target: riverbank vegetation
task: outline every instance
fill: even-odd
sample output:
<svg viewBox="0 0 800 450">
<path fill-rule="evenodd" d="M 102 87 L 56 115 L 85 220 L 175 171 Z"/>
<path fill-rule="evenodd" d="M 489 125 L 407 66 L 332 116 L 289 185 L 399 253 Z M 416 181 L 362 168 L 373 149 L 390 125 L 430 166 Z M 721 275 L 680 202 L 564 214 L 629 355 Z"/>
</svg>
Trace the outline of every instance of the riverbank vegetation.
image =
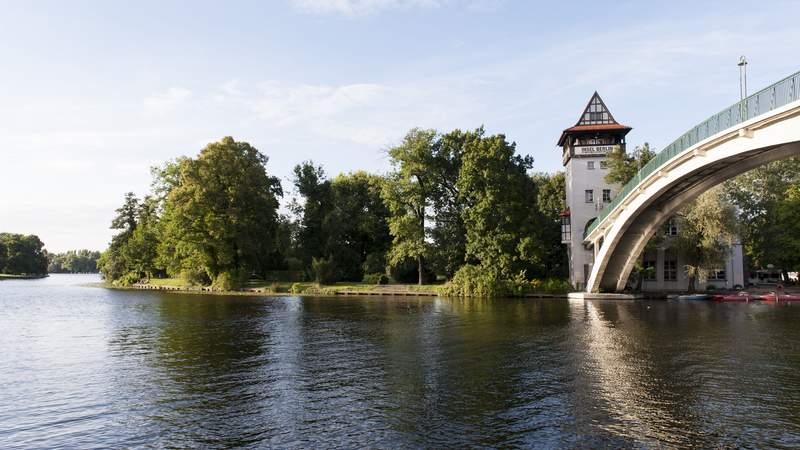
<svg viewBox="0 0 800 450">
<path fill-rule="evenodd" d="M 470 131 L 455 130 L 444 134 L 432 130 L 412 129 L 400 144 L 388 151 L 393 170 L 386 175 L 357 172 L 328 177 L 323 168 L 308 160 L 294 167 L 293 192 L 286 214 L 279 213 L 279 201 L 285 195 L 277 178 L 267 174 L 267 157 L 245 142 L 238 142 L 229 137 L 206 146 L 196 158 L 179 158 L 153 170 L 153 191 L 141 199 L 129 192 L 111 224 L 118 231 L 97 264 L 107 280 L 119 285 L 170 277 L 224 291 L 275 278 L 276 272 L 320 285 L 350 282 L 427 284 L 451 281 L 443 291 L 453 295 L 503 295 L 530 290 L 569 290 L 563 279 L 566 275 L 566 254 L 559 240 L 559 213 L 565 208 L 563 175 L 533 174 L 533 159 L 516 154 L 515 144 L 501 135 L 489 135 L 481 128 Z M 461 282 L 478 274 L 488 288 L 475 289 Z"/>
<path fill-rule="evenodd" d="M 92 251 L 85 249 L 79 250 L 71 250 L 61 253 L 48 253 L 48 273 L 98 273 L 97 262 L 101 253 L 98 251 Z"/>
<path fill-rule="evenodd" d="M 0 274 L 18 276 L 45 276 L 47 273 L 47 268 L 48 264 L 47 255 L 43 242 L 35 235 L 27 235 L 8 233 L 0 233 Z"/>
</svg>

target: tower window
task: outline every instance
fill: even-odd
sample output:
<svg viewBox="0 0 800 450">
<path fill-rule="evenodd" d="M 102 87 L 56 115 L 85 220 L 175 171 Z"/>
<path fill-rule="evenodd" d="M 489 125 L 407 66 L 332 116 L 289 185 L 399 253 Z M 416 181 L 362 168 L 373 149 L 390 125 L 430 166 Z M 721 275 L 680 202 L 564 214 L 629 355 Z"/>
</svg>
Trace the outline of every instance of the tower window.
<svg viewBox="0 0 800 450">
<path fill-rule="evenodd" d="M 561 230 L 562 242 L 571 242 L 571 223 L 570 219 L 571 219 L 569 215 L 562 215 L 561 220 Z"/>
<path fill-rule="evenodd" d="M 603 189 L 602 194 L 602 200 L 604 203 L 608 203 L 611 202 L 611 190 L 609 189 Z"/>
<path fill-rule="evenodd" d="M 593 203 L 594 201 L 593 194 L 593 190 L 585 190 L 585 202 L 588 203 Z"/>
<path fill-rule="evenodd" d="M 593 161 L 588 161 L 587 164 L 587 169 L 590 170 L 594 170 L 595 168 L 595 162 Z"/>
</svg>

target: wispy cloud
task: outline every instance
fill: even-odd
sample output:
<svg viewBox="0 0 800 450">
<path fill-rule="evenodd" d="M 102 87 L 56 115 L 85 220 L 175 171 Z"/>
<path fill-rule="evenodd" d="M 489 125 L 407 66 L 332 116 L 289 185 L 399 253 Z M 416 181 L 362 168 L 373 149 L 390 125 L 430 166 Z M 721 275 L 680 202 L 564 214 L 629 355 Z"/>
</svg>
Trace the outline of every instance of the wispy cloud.
<svg viewBox="0 0 800 450">
<path fill-rule="evenodd" d="M 382 10 L 399 8 L 422 7 L 426 8 L 437 7 L 449 2 L 447 0 L 290 0 L 290 3 L 296 8 L 304 12 L 319 14 L 335 13 L 353 17 L 358 16 L 363 16 L 375 13 Z"/>
<path fill-rule="evenodd" d="M 163 92 L 146 97 L 143 102 L 146 109 L 152 113 L 160 116 L 164 116 L 173 111 L 178 107 L 178 105 L 192 97 L 192 92 L 186 88 L 178 87 L 172 87 Z"/>
<path fill-rule="evenodd" d="M 468 99 L 464 93 L 470 90 L 455 86 L 450 79 L 448 83 L 392 84 L 358 83 L 338 85 L 324 84 L 304 84 L 270 80 L 250 86 L 239 85 L 235 94 L 226 94 L 224 85 L 214 98 L 219 102 L 236 105 L 249 111 L 255 119 L 274 127 L 284 129 L 296 129 L 304 134 L 314 134 L 322 137 L 374 146 L 382 146 L 398 138 L 404 130 L 416 126 L 446 126 L 469 112 L 480 103 Z"/>
</svg>

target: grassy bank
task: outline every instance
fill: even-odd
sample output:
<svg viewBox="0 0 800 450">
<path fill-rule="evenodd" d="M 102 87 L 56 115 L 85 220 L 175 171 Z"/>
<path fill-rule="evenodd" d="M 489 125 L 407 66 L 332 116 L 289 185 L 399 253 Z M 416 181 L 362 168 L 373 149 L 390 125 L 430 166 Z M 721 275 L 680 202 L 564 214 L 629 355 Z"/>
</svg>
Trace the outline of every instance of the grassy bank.
<svg viewBox="0 0 800 450">
<path fill-rule="evenodd" d="M 5 274 L 0 274 L 0 280 L 9 279 L 35 279 L 44 278 L 48 276 L 49 275 L 25 275 Z"/>
<path fill-rule="evenodd" d="M 384 285 L 361 283 L 338 283 L 323 285 L 319 285 L 313 282 L 265 281 L 250 281 L 243 287 L 233 291 L 213 292 L 207 287 L 195 286 L 180 278 L 166 278 L 164 279 L 152 279 L 145 283 L 137 283 L 130 287 L 137 289 L 152 289 L 183 292 L 197 292 L 227 294 L 286 295 L 418 295 L 432 296 L 439 294 L 437 290 L 440 285 L 392 284 Z"/>
</svg>

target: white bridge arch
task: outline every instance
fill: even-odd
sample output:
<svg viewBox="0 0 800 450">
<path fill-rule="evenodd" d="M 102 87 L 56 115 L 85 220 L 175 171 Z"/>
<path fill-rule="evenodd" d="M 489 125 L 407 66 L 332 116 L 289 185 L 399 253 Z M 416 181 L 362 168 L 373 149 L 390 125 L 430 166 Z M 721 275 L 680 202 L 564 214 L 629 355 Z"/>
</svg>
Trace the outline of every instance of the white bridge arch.
<svg viewBox="0 0 800 450">
<path fill-rule="evenodd" d="M 713 186 L 742 173 L 773 161 L 800 155 L 800 71 L 717 114 L 695 127 L 661 152 L 627 184 L 589 227 L 584 238 L 584 245 L 594 248 L 594 261 L 586 287 L 587 292 L 620 292 L 624 289 L 633 266 L 649 240 L 660 226 L 679 209 Z"/>
</svg>

